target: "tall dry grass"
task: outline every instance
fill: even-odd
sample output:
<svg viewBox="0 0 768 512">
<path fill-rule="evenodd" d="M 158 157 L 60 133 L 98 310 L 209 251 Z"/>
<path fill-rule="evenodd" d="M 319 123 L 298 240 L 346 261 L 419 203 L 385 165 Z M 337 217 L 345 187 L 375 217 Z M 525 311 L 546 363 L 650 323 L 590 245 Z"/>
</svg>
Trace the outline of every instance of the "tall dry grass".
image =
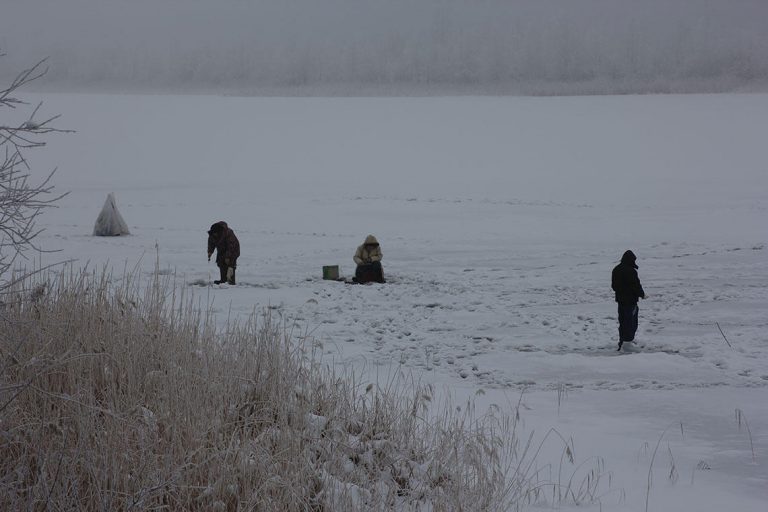
<svg viewBox="0 0 768 512">
<path fill-rule="evenodd" d="M 535 466 L 531 438 L 518 439 L 519 415 L 478 415 L 471 406 L 431 411 L 432 389 L 396 377 L 383 386 L 362 383 L 351 374 L 339 375 L 315 356 L 311 342 L 298 343 L 266 313 L 218 329 L 209 309 L 200 307 L 167 277 L 155 276 L 148 285 L 131 276 L 120 279 L 71 271 L 48 279 L 17 283 L 0 301 L 0 510 L 287 510 L 343 511 L 348 510 L 512 510 L 543 497 L 546 486 Z"/>
</svg>

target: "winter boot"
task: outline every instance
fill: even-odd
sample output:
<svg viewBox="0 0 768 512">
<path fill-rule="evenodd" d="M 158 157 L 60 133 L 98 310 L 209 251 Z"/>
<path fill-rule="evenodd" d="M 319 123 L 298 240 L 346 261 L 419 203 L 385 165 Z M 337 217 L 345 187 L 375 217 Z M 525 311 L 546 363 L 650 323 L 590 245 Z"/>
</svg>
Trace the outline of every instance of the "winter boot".
<svg viewBox="0 0 768 512">
<path fill-rule="evenodd" d="M 224 266 L 219 266 L 220 277 L 219 279 L 214 281 L 215 285 L 226 283 L 228 280 L 228 268 Z"/>
<path fill-rule="evenodd" d="M 639 347 L 636 342 L 632 341 L 626 341 L 625 343 L 624 341 L 621 351 L 627 353 L 634 353 L 639 352 L 641 351 Z"/>
</svg>

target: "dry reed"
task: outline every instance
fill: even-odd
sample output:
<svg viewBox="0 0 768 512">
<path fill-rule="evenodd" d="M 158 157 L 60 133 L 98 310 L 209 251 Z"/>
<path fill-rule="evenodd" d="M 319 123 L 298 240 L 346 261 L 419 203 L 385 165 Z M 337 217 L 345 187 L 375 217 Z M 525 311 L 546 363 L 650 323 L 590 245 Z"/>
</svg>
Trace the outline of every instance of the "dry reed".
<svg viewBox="0 0 768 512">
<path fill-rule="evenodd" d="M 521 445 L 517 433 L 519 415 L 477 414 L 472 406 L 431 411 L 432 389 L 399 377 L 382 387 L 363 383 L 351 374 L 339 375 L 316 356 L 310 339 L 299 343 L 266 312 L 219 328 L 209 308 L 200 306 L 168 276 L 155 275 L 148 284 L 131 275 L 116 280 L 106 274 L 68 271 L 42 279 L 20 281 L 0 297 L 0 510 L 215 510 L 343 511 L 348 510 L 512 510 L 541 499 L 543 483 L 531 457 L 531 436 Z M 590 473 L 590 488 L 597 474 Z"/>
</svg>

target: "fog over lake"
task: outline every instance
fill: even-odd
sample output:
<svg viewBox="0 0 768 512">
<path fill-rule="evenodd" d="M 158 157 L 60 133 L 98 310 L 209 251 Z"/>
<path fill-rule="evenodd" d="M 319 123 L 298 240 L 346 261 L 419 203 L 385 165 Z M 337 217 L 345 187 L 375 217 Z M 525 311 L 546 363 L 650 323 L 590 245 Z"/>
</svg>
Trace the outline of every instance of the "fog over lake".
<svg viewBox="0 0 768 512">
<path fill-rule="evenodd" d="M 49 71 L 42 88 L 67 90 L 176 91 L 248 94 L 391 94 L 475 93 L 576 94 L 745 91 L 768 90 L 768 2 L 761 0 L 198 0 L 2 0 L 0 7 L 0 48 L 8 55 L 0 61 L 0 78 L 6 78 L 39 58 L 50 57 Z"/>
</svg>

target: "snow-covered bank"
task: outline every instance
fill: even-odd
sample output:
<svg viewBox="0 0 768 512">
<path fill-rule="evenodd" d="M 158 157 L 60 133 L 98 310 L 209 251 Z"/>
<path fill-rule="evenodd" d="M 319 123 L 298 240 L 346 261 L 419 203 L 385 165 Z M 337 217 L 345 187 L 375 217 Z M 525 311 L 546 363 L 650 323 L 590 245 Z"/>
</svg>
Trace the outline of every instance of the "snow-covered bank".
<svg viewBox="0 0 768 512">
<path fill-rule="evenodd" d="M 532 392 L 528 422 L 539 431 L 554 426 L 577 442 L 579 457 L 602 456 L 627 496 L 622 504 L 605 499 L 603 510 L 643 510 L 648 458 L 637 458 L 644 442 L 653 447 L 666 426 L 683 421 L 685 444 L 673 446 L 681 480 L 671 487 L 655 479 L 650 510 L 721 511 L 725 502 L 740 510 L 757 511 L 765 498 L 766 402 L 768 381 L 768 253 L 765 220 L 768 203 L 767 95 L 571 98 L 477 98 L 315 99 L 141 96 L 44 95 L 46 109 L 64 114 L 61 124 L 78 132 L 54 138 L 44 153 L 32 156 L 33 169 L 58 166 L 57 186 L 73 192 L 41 220 L 43 247 L 63 252 L 43 255 L 44 262 L 77 257 L 82 264 L 136 265 L 149 273 L 158 251 L 162 268 L 193 286 L 216 273 L 205 257 L 205 231 L 211 223 L 224 218 L 240 237 L 243 253 L 238 266 L 238 288 L 199 288 L 201 300 L 211 299 L 220 311 L 240 314 L 268 306 L 313 333 L 334 360 L 386 372 L 393 363 L 418 372 L 422 379 L 464 395 L 484 390 L 483 401 L 502 403 L 525 388 Z M 609 285 L 609 271 L 626 248 L 635 250 L 649 300 L 641 303 L 640 354 L 615 356 L 616 313 Z M 354 249 L 371 232 L 381 240 L 388 285 L 352 286 L 320 280 L 321 265 L 338 264 L 350 276 Z M 89 235 L 107 192 L 112 191 L 133 236 L 95 239 Z M 738 408 L 749 421 L 757 460 L 732 417 Z M 713 469 L 696 473 L 693 487 L 683 487 L 700 459 Z M 557 416 L 557 389 L 570 392 Z M 669 469 L 666 453 L 659 471 Z M 720 324 L 732 349 L 714 325 Z"/>
</svg>

